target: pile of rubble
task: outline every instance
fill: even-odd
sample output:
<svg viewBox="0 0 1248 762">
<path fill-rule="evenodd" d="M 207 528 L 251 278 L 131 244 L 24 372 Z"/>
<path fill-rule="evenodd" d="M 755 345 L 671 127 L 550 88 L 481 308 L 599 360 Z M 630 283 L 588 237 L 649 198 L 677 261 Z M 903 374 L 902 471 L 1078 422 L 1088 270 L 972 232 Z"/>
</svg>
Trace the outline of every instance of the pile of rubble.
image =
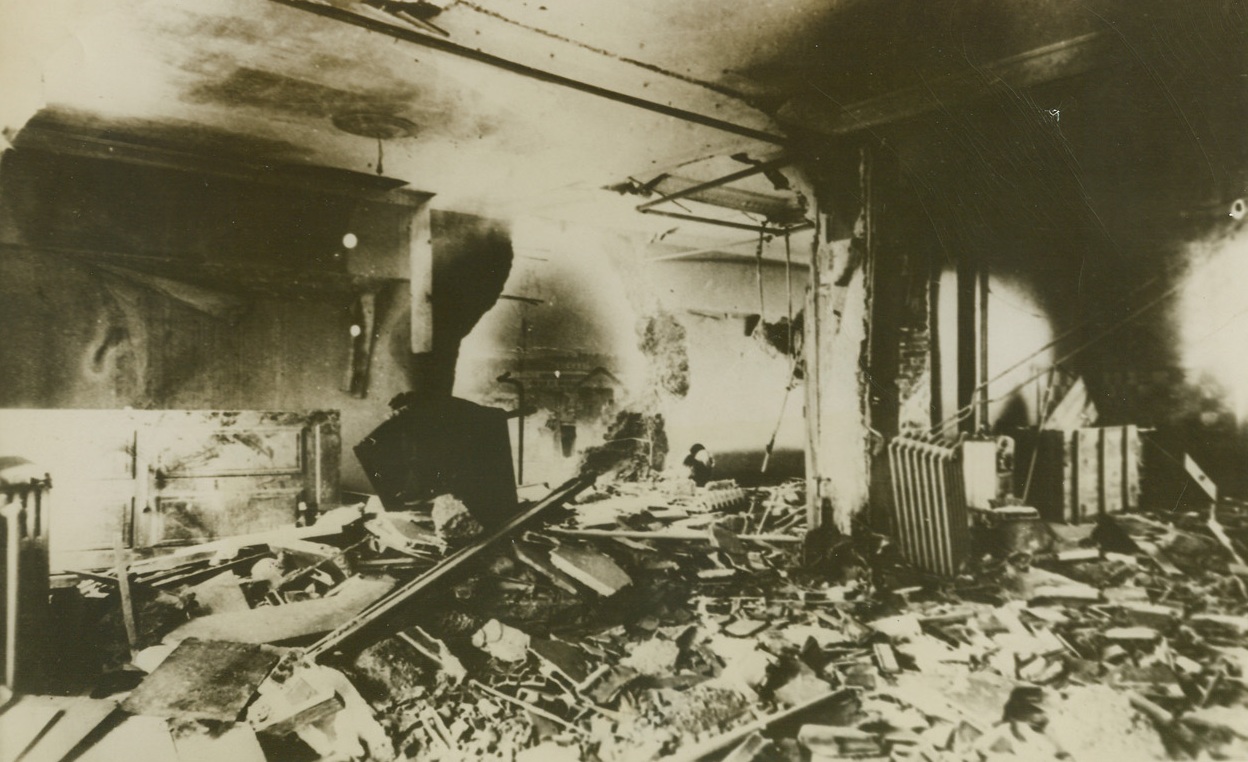
<svg viewBox="0 0 1248 762">
<path fill-rule="evenodd" d="M 928 579 L 908 568 L 885 538 L 864 531 L 849 539 L 807 532 L 801 484 L 745 490 L 728 481 L 697 488 L 683 481 L 605 484 L 575 479 L 497 527 L 483 527 L 450 495 L 419 511 L 390 514 L 366 505 L 340 509 L 307 528 L 200 546 L 131 566 L 125 575 L 81 573 L 80 589 L 97 600 L 112 632 L 125 632 L 93 699 L 12 698 L 0 716 L 0 738 L 21 738 L 22 759 L 57 759 L 50 750 L 75 748 L 81 759 L 263 759 L 732 760 L 892 759 L 899 760 L 1248 758 L 1248 570 L 1240 559 L 1247 514 L 1231 504 L 1209 517 L 1116 516 L 1085 527 L 1057 527 L 1054 542 L 1003 558 L 985 555 L 957 579 Z"/>
</svg>

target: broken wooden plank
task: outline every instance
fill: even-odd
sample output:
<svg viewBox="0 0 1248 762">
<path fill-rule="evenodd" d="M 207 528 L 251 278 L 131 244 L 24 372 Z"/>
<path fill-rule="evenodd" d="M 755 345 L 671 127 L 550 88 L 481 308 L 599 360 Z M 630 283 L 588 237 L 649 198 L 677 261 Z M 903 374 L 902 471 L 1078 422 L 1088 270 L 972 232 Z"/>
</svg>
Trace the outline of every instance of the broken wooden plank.
<svg viewBox="0 0 1248 762">
<path fill-rule="evenodd" d="M 369 629 L 377 626 L 385 617 L 419 596 L 445 583 L 456 574 L 461 572 L 489 549 L 542 516 L 549 511 L 564 504 L 596 481 L 596 475 L 582 475 L 572 478 L 534 506 L 511 518 L 497 528 L 445 559 L 434 567 L 375 602 L 306 650 L 307 658 L 316 659 L 360 637 Z"/>
<path fill-rule="evenodd" d="M 884 674 L 893 674 L 901 671 L 896 655 L 891 645 L 884 643 L 877 643 L 872 646 L 877 665 Z"/>
<path fill-rule="evenodd" d="M 549 534 L 565 537 L 592 539 L 629 539 L 636 540 L 712 542 L 713 538 L 708 532 L 669 529 L 656 531 L 613 530 L 550 528 L 543 531 Z M 799 543 L 804 540 L 800 535 L 772 534 L 735 535 L 735 539 L 742 542 L 759 543 Z"/>
<path fill-rule="evenodd" d="M 1100 558 L 1101 552 L 1099 548 L 1076 548 L 1060 551 L 1056 555 L 1056 560 L 1060 562 L 1073 562 L 1095 560 Z"/>
<path fill-rule="evenodd" d="M 394 588 L 395 581 L 390 577 L 373 578 L 353 577 L 339 585 L 335 594 L 323 598 L 274 606 L 264 606 L 253 609 L 212 614 L 192 620 L 182 625 L 166 636 L 166 640 L 180 640 L 190 638 L 209 640 L 226 640 L 250 644 L 275 643 L 329 632 L 383 597 Z"/>
<path fill-rule="evenodd" d="M 754 762 L 760 759 L 770 759 L 774 752 L 774 745 L 772 741 L 767 739 L 758 732 L 754 732 L 747 737 L 732 751 L 721 762 Z"/>
<path fill-rule="evenodd" d="M 1102 636 L 1106 641 L 1121 643 L 1153 643 L 1160 639 L 1160 635 L 1155 629 L 1145 626 L 1132 626 L 1130 627 L 1117 627 L 1106 630 Z"/>
<path fill-rule="evenodd" d="M 579 592 L 572 580 L 567 575 L 560 571 L 550 562 L 547 548 L 519 540 L 513 540 L 513 553 L 518 560 L 543 576 L 557 587 L 571 594 L 575 594 Z"/>
<path fill-rule="evenodd" d="M 193 720 L 237 721 L 242 711 L 279 659 L 277 651 L 256 645 L 228 642 L 187 639 L 132 691 L 121 707 L 126 711 L 138 715 Z"/>
<path fill-rule="evenodd" d="M 198 610 L 204 614 L 215 614 L 233 611 L 243 611 L 250 610 L 246 597 L 241 588 L 241 579 L 232 572 L 225 572 L 188 588 L 182 593 L 193 595 Z"/>
<path fill-rule="evenodd" d="M 1108 427 L 1101 430 L 1101 469 L 1100 473 L 1102 513 L 1111 515 L 1123 512 L 1125 502 L 1123 478 L 1124 464 L 1124 444 L 1122 427 Z"/>
<path fill-rule="evenodd" d="M 550 561 L 556 568 L 600 595 L 609 597 L 632 584 L 631 577 L 618 566 L 609 556 L 591 549 L 563 546 L 550 551 Z"/>
<path fill-rule="evenodd" d="M 283 736 L 337 712 L 343 708 L 343 702 L 332 689 L 309 681 L 297 670 L 280 683 L 271 677 L 263 682 L 257 689 L 259 695 L 247 710 L 247 718 L 254 732 L 263 732 L 276 736 Z"/>
<path fill-rule="evenodd" d="M 1140 506 L 1141 484 L 1142 452 L 1143 447 L 1139 428 L 1134 425 L 1124 426 L 1124 467 L 1123 474 L 1124 508 L 1128 512 L 1138 510 Z"/>
<path fill-rule="evenodd" d="M 793 720 L 806 712 L 836 704 L 848 704 L 854 701 L 856 694 L 850 689 L 830 692 L 792 708 L 771 714 L 733 730 L 698 743 L 686 746 L 673 755 L 663 758 L 667 762 L 696 762 L 712 755 L 734 747 L 756 732 L 763 733 L 773 726 Z"/>
<path fill-rule="evenodd" d="M 591 674 L 591 662 L 587 654 L 580 648 L 575 645 L 561 641 L 538 638 L 532 638 L 529 645 L 530 650 L 547 666 L 567 679 L 570 683 L 578 688 L 586 682 Z"/>
<path fill-rule="evenodd" d="M 128 568 L 128 552 L 124 547 L 120 532 L 115 539 L 114 547 L 117 578 L 119 582 L 119 600 L 128 646 L 132 653 L 136 650 L 138 640 L 136 620 L 130 586 L 130 576 Z"/>
<path fill-rule="evenodd" d="M 1076 462 L 1077 466 L 1076 482 L 1077 486 L 1076 521 L 1082 522 L 1094 520 L 1101 512 L 1100 429 L 1094 428 L 1083 428 L 1078 430 L 1076 438 L 1077 448 Z"/>
<path fill-rule="evenodd" d="M 1191 456 L 1184 454 L 1184 467 L 1186 472 L 1197 484 L 1211 501 L 1216 504 L 1218 500 L 1218 488 L 1216 484 L 1192 458 Z"/>
</svg>

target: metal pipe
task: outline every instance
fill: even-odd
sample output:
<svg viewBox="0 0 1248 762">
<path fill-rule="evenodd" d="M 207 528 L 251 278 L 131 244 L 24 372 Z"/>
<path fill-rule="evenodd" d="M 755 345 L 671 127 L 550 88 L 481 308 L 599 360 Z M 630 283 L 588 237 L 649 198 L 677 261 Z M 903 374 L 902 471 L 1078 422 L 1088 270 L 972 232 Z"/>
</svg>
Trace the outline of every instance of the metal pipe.
<svg viewBox="0 0 1248 762">
<path fill-rule="evenodd" d="M 760 226 L 686 214 L 669 212 L 653 209 L 639 209 L 642 213 L 657 215 L 670 218 L 719 226 L 759 233 L 781 234 L 787 232 L 794 232 L 811 228 L 814 224 L 809 221 L 785 228 Z"/>
<path fill-rule="evenodd" d="M 791 159 L 782 156 L 712 180 L 706 181 L 641 204 L 637 207 L 637 211 L 644 211 L 658 205 L 687 197 L 765 172 L 785 166 L 791 163 Z"/>
<path fill-rule="evenodd" d="M 787 145 L 789 138 L 629 95 L 519 63 L 456 43 L 446 39 L 425 34 L 376 19 L 363 16 L 339 7 L 300 0 L 271 0 L 276 3 L 315 14 L 319 16 L 390 36 L 394 38 L 486 64 L 536 80 L 565 87 L 599 97 L 715 129 L 772 144 Z"/>
</svg>

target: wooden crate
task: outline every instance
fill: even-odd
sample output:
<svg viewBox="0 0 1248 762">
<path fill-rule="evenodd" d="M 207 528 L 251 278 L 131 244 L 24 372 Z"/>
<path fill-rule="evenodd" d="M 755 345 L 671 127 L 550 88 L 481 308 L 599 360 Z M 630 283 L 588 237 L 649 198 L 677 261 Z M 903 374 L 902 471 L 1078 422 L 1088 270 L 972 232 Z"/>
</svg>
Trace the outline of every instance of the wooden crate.
<svg viewBox="0 0 1248 762">
<path fill-rule="evenodd" d="M 1027 503 L 1036 507 L 1045 521 L 1080 523 L 1095 521 L 1098 516 L 1138 510 L 1140 503 L 1140 481 L 1142 446 L 1138 427 L 1131 425 L 1064 430 L 1024 431 L 1016 435 L 1017 447 L 1015 464 L 1016 490 Z"/>
</svg>

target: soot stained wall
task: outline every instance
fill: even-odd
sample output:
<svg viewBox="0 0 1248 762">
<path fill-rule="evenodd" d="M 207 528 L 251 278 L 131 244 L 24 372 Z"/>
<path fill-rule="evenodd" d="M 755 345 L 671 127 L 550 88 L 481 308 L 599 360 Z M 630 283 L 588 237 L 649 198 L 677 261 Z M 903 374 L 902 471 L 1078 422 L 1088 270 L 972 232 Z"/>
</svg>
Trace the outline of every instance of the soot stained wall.
<svg viewBox="0 0 1248 762">
<path fill-rule="evenodd" d="M 45 156 L 15 157 L 9 152 L 0 163 L 0 319 L 7 337 L 0 345 L 0 407 L 200 409 L 341 409 L 344 445 L 351 446 L 387 416 L 389 398 L 412 387 L 408 284 L 400 279 L 378 284 L 377 338 L 368 397 L 360 399 L 343 392 L 348 366 L 354 292 L 345 277 L 345 253 L 336 246 L 353 219 L 351 199 L 334 195 L 334 214 L 324 215 L 313 200 L 308 210 L 271 189 L 248 191 L 270 202 L 253 206 L 189 192 L 196 182 L 171 171 L 137 172 L 134 167 Z M 104 269 L 117 258 L 67 257 L 53 246 L 113 254 L 185 258 L 191 266 L 208 262 L 228 276 L 197 286 L 189 301 L 141 284 L 124 269 Z M 362 248 L 380 255 L 406 257 L 405 232 L 390 225 L 403 215 L 384 214 L 377 225 L 354 227 Z M 353 458 L 343 457 L 343 488 L 365 490 L 368 485 Z M 247 278 L 257 268 L 289 273 L 289 280 L 260 283 Z M 109 196 L 124 185 L 122 196 L 150 212 L 142 216 Z M 299 286 L 300 278 L 323 273 L 339 279 L 315 278 L 316 288 Z M 310 231 L 300 222 L 321 216 Z M 186 190 L 158 198 L 166 187 Z M 289 213 L 274 214 L 274 206 L 284 206 Z M 229 276 L 233 264 L 245 268 Z"/>
<path fill-rule="evenodd" d="M 1023 91 L 1014 91 L 945 109 L 943 113 L 881 130 L 876 136 L 896 152 L 911 206 L 908 232 L 900 256 L 920 261 L 934 255 L 942 271 L 939 311 L 944 412 L 953 412 L 955 350 L 953 268 L 962 257 L 984 262 L 992 274 L 989 324 L 991 375 L 1056 338 L 1052 351 L 1040 353 L 992 391 L 1008 396 L 993 408 L 998 425 L 1036 423 L 1036 385 L 1008 394 L 1013 384 L 1056 358 L 1087 383 L 1105 424 L 1136 423 L 1174 434 L 1174 447 L 1193 453 L 1226 489 L 1244 491 L 1243 392 L 1216 356 L 1195 357 L 1192 349 L 1216 330 L 1242 335 L 1243 298 L 1212 287 L 1207 272 L 1220 266 L 1224 281 L 1239 273 L 1220 254 L 1243 248 L 1243 222 L 1230 217 L 1231 203 L 1248 189 L 1248 138 L 1242 129 L 1248 109 L 1241 69 L 1246 54 L 1242 3 L 1204 2 L 1151 11 L 1109 14 L 1098 28 L 1115 44 L 1109 67 Z M 1225 301 L 1223 310 L 1207 309 L 1204 333 L 1193 330 L 1193 303 Z M 921 332 L 902 335 L 906 343 L 922 342 Z"/>
</svg>

